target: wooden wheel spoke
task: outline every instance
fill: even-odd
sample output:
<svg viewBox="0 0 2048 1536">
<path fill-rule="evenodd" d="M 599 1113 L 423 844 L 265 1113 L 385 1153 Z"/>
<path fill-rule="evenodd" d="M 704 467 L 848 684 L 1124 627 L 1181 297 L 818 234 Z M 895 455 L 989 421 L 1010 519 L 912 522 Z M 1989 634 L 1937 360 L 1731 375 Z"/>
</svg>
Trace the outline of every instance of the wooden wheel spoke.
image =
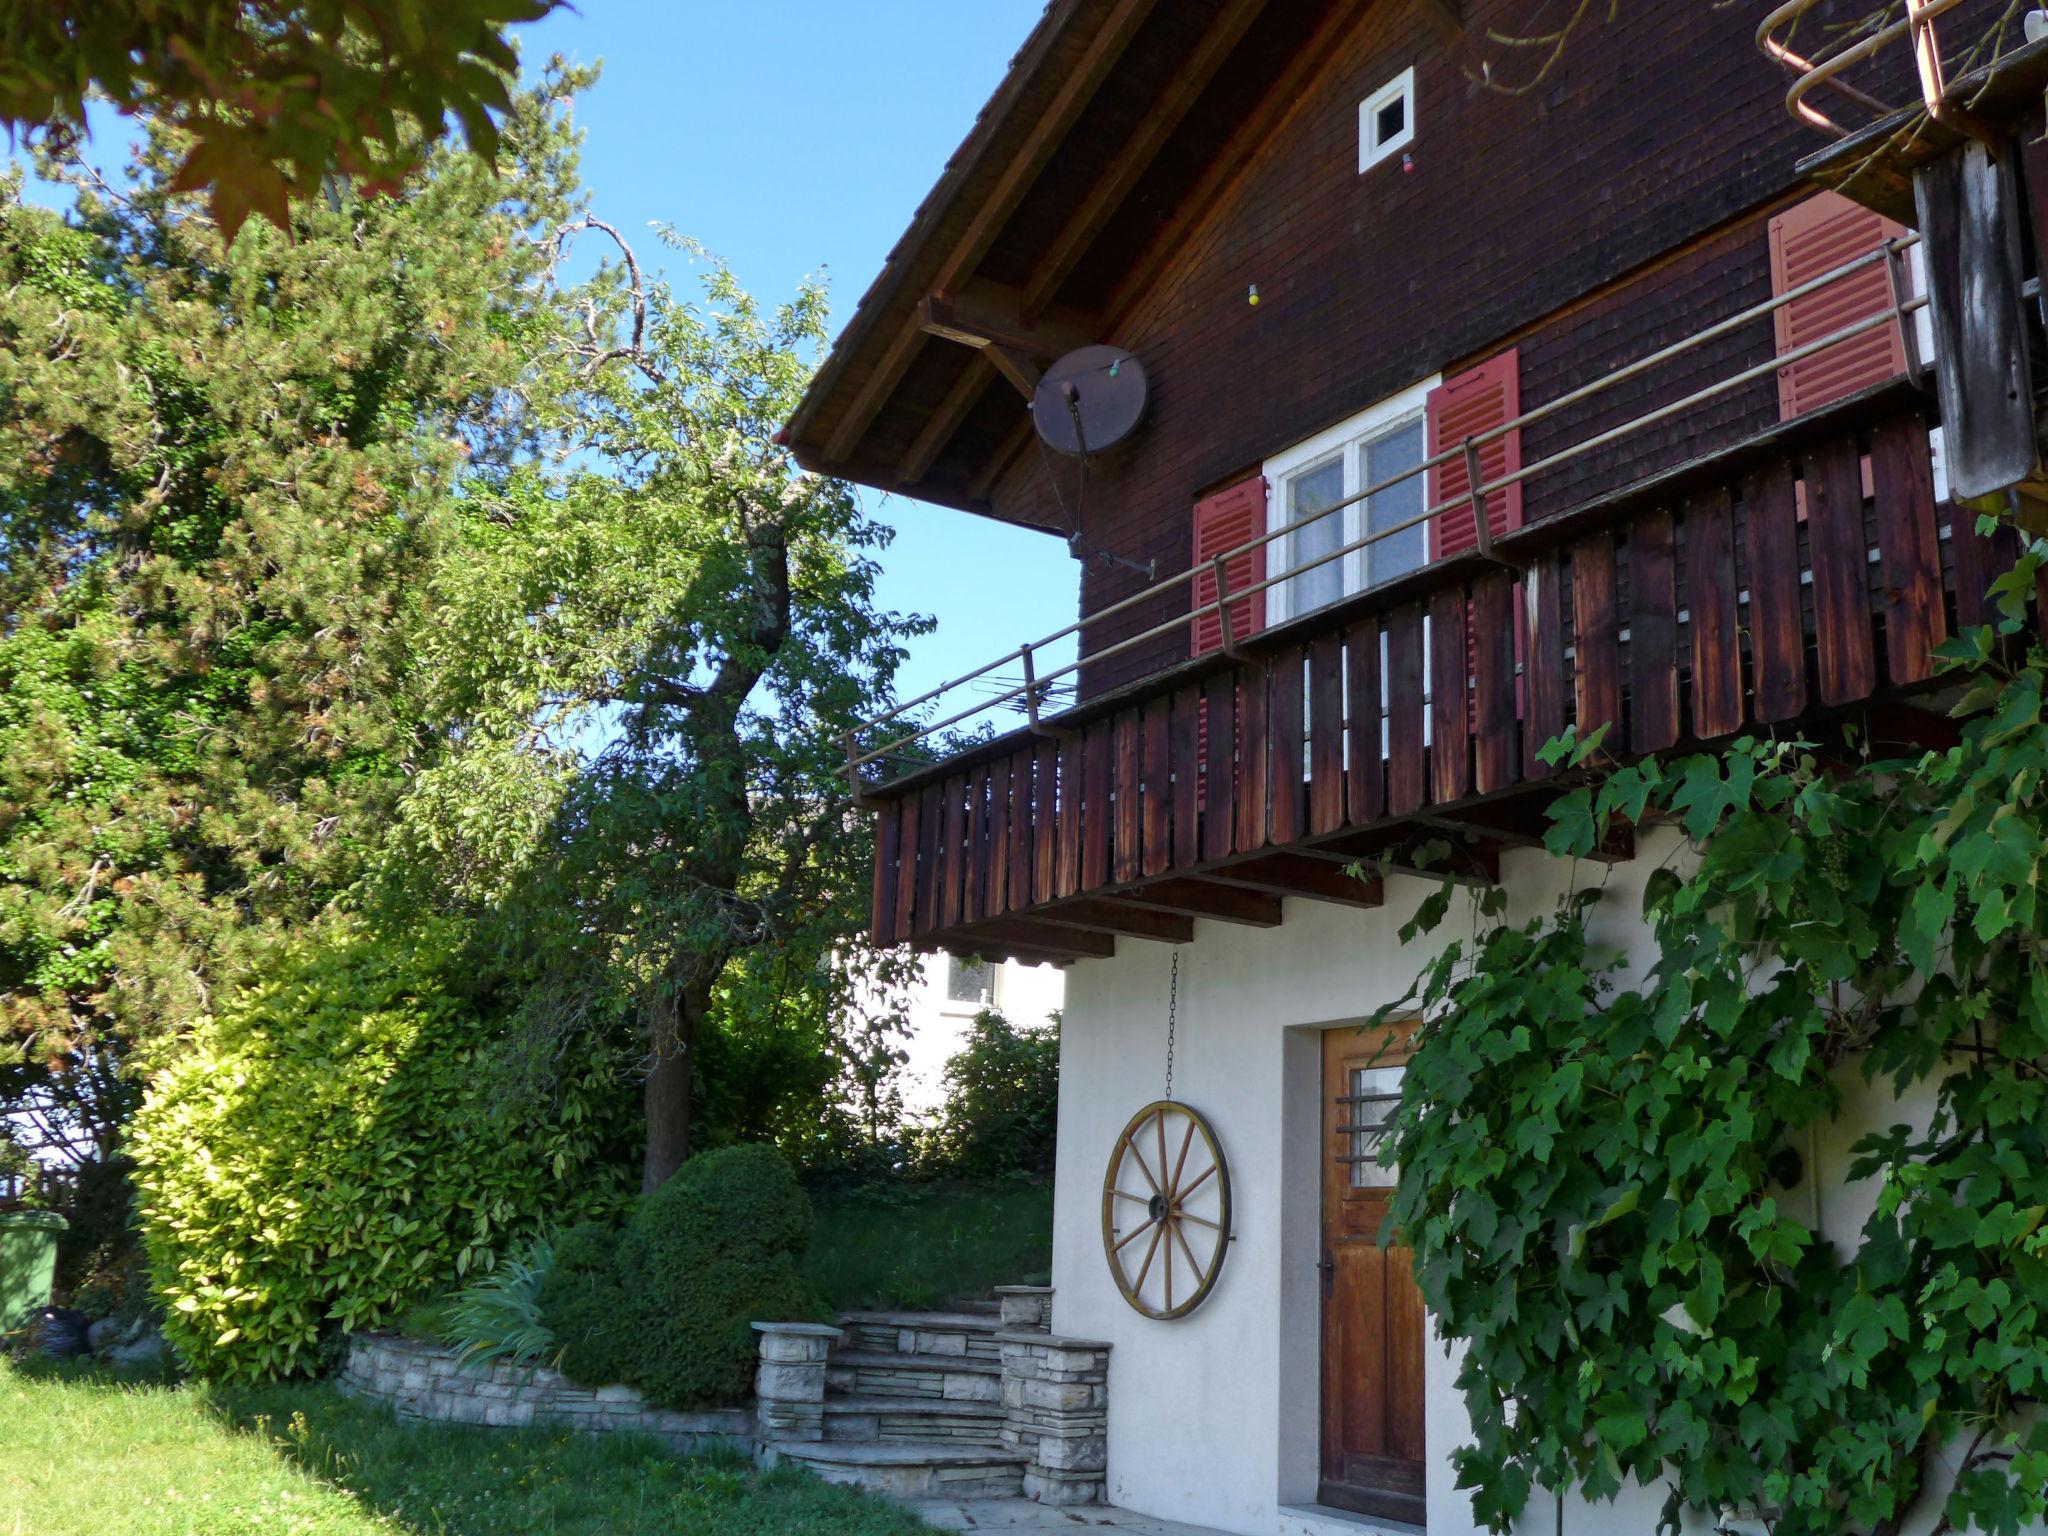
<svg viewBox="0 0 2048 1536">
<path fill-rule="evenodd" d="M 1178 1198 L 1183 1201 L 1211 1177 L 1216 1173 L 1220 1165 L 1213 1164 L 1183 1190 L 1178 1192 Z"/>
<path fill-rule="evenodd" d="M 1157 1179 L 1154 1178 L 1134 1138 L 1127 1144 L 1130 1157 L 1135 1161 L 1155 1195 L 1163 1195 L 1163 1191 Z"/>
<path fill-rule="evenodd" d="M 1168 1311 L 1172 1311 L 1174 1304 L 1173 1271 L 1173 1245 L 1169 1242 L 1166 1246 L 1166 1257 L 1164 1273 L 1165 1304 Z M 1165 1225 L 1170 1233 L 1173 1229 L 1173 1223 L 1169 1220 Z"/>
<path fill-rule="evenodd" d="M 1114 1188 L 1109 1192 L 1115 1197 L 1150 1208 L 1151 1197 L 1131 1193 L 1120 1188 Z"/>
<path fill-rule="evenodd" d="M 1190 1118 L 1185 1129 L 1182 1143 L 1167 1190 L 1169 1201 L 1178 1197 L 1180 1180 L 1194 1136 L 1195 1122 Z"/>
<path fill-rule="evenodd" d="M 1221 1232 L 1221 1227 L 1219 1223 L 1209 1219 L 1183 1211 L 1178 1214 L 1178 1220 L 1184 1222 L 1191 1222 L 1206 1228 Z"/>
<path fill-rule="evenodd" d="M 1146 1254 L 1132 1287 L 1133 1292 L 1141 1294 L 1147 1276 L 1163 1235 L 1163 1229 L 1154 1230 L 1151 1243 L 1147 1247 Z"/>
<path fill-rule="evenodd" d="M 1179 1220 L 1175 1220 L 1170 1224 L 1173 1237 L 1177 1240 L 1193 1272 L 1199 1277 L 1202 1272 L 1203 1267 L 1196 1257 L 1186 1238 L 1183 1228 Z"/>
<path fill-rule="evenodd" d="M 1112 1249 L 1113 1254 L 1119 1252 L 1155 1226 L 1159 1225 L 1158 1220 L 1149 1220 L 1141 1226 L 1122 1238 Z"/>
</svg>

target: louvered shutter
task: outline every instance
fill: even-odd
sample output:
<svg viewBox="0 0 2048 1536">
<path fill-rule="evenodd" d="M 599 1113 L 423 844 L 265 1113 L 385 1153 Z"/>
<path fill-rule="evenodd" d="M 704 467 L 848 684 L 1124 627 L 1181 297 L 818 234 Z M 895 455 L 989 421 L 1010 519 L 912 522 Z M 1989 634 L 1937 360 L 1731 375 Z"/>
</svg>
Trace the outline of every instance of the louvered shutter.
<svg viewBox="0 0 2048 1536">
<path fill-rule="evenodd" d="M 1196 611 L 1216 601 L 1218 594 L 1213 560 L 1266 531 L 1268 485 L 1260 474 L 1197 501 L 1193 514 L 1193 559 L 1195 571 L 1190 604 Z M 1226 581 L 1233 592 L 1265 580 L 1267 544 L 1225 561 Z M 1192 622 L 1191 655 L 1197 657 L 1220 649 L 1224 643 L 1221 612 L 1198 613 Z M 1265 626 L 1266 603 L 1264 590 L 1229 605 L 1237 638 L 1257 632 Z M 1197 761 L 1204 765 L 1204 775 L 1197 787 L 1197 806 L 1206 812 L 1209 751 L 1208 705 L 1205 699 L 1198 709 Z"/>
<path fill-rule="evenodd" d="M 1879 247 L 1885 241 L 1904 232 L 1899 225 L 1831 190 L 1804 201 L 1770 220 L 1769 237 L 1773 291 L 1778 296 Z M 1906 363 L 1901 327 L 1895 320 L 1778 369 L 1781 419 L 1791 419 L 1904 372 Z M 1876 263 L 1780 308 L 1773 315 L 1779 356 L 1892 306 L 1893 298 L 1887 263 Z"/>
<path fill-rule="evenodd" d="M 1255 476 L 1197 501 L 1193 513 L 1193 578 L 1191 605 L 1198 613 L 1192 622 L 1191 655 L 1197 657 L 1221 648 L 1224 640 L 1220 612 L 1199 613 L 1218 597 L 1214 558 L 1266 532 L 1267 487 L 1263 476 Z M 1241 591 L 1266 579 L 1266 546 L 1262 545 L 1225 562 L 1226 579 L 1232 592 Z M 1265 593 L 1261 591 L 1230 604 L 1235 633 L 1240 639 L 1265 627 Z"/>
<path fill-rule="evenodd" d="M 1519 415 L 1519 350 L 1511 348 L 1482 364 L 1448 380 L 1429 392 L 1426 403 L 1428 451 L 1430 457 L 1459 447 L 1465 439 L 1493 429 Z M 1429 558 L 1434 561 L 1475 547 L 1476 534 L 1466 462 L 1461 454 L 1428 471 L 1428 493 L 1431 506 L 1458 503 L 1429 523 Z M 1482 482 L 1491 484 L 1522 467 L 1521 432 L 1518 428 L 1480 446 Z M 1520 481 L 1488 494 L 1489 528 L 1496 535 L 1523 524 L 1523 487 Z"/>
</svg>

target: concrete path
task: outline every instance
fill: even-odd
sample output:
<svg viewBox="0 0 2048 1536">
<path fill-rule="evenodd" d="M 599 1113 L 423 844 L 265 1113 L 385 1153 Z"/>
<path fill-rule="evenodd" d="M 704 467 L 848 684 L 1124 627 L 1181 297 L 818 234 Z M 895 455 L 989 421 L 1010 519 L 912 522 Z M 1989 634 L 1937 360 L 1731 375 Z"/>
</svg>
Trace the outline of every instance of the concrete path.
<svg viewBox="0 0 2048 1536">
<path fill-rule="evenodd" d="M 947 1531 L 996 1533 L 1000 1536 L 1220 1536 L 1214 1530 L 1149 1517 L 1104 1506 L 1052 1507 L 1018 1498 L 964 1502 L 943 1500 L 912 1500 L 909 1506 L 926 1522 Z"/>
</svg>

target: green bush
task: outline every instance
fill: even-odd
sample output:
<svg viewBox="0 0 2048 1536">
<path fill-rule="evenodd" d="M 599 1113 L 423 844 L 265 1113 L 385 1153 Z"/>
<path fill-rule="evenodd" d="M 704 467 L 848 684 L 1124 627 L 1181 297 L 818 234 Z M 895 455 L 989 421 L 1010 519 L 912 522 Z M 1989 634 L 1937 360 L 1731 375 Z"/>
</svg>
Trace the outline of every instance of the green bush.
<svg viewBox="0 0 2048 1536">
<path fill-rule="evenodd" d="M 230 999 L 155 1081 L 131 1133 L 145 1242 L 172 1343 L 194 1368 L 231 1379 L 285 1376 L 317 1370 L 323 1334 L 375 1324 L 491 1265 L 497 1252 L 554 1220 L 600 1214 L 619 1205 L 628 1095 L 605 1059 L 564 1060 L 554 1100 L 517 1113 L 497 1108 L 487 1056 L 494 1024 L 442 984 L 453 964 L 455 933 L 445 924 L 424 924 L 405 942 L 377 937 L 350 923 L 330 921 L 282 951 L 264 983 Z"/>
<path fill-rule="evenodd" d="M 542 1298 L 543 1318 L 563 1346 L 563 1368 L 572 1379 L 595 1385 L 619 1380 L 639 1388 L 655 1401 L 679 1409 L 724 1406 L 743 1400 L 750 1393 L 758 1347 L 752 1322 L 816 1317 L 821 1309 L 800 1268 L 811 1224 L 810 1206 L 785 1159 L 770 1146 L 726 1147 L 694 1157 L 663 1187 L 643 1200 L 604 1263 L 601 1245 L 584 1230 L 566 1235 Z"/>
<path fill-rule="evenodd" d="M 542 1323 L 554 1337 L 558 1351 L 557 1367 L 573 1380 L 594 1386 L 627 1381 L 639 1356 L 621 1270 L 622 1233 L 600 1223 L 585 1223 L 564 1231 L 556 1241 L 554 1261 L 539 1287 L 538 1302 Z"/>
<path fill-rule="evenodd" d="M 1013 1026 L 993 1010 L 984 1010 L 973 1020 L 965 1044 L 946 1066 L 947 1097 L 931 1142 L 930 1171 L 968 1179 L 987 1179 L 1018 1175 L 1049 1177 L 1054 1165 L 1058 1095 L 1059 1033 L 1057 1020 L 1043 1027 Z"/>
</svg>

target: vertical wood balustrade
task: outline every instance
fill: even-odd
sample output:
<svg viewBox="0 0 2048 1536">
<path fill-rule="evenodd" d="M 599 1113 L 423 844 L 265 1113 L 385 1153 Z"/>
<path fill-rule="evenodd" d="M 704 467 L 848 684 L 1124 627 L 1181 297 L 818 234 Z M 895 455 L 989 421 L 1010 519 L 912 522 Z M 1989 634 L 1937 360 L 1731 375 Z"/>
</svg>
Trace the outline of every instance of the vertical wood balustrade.
<svg viewBox="0 0 2048 1536">
<path fill-rule="evenodd" d="M 1733 462 L 1724 476 L 1694 474 L 1668 498 L 1617 500 L 1613 517 L 1572 515 L 1501 541 L 1499 565 L 1466 560 L 1376 606 L 1370 593 L 1265 637 L 1255 659 L 1188 667 L 1050 722 L 883 789 L 873 909 L 875 940 L 1056 961 L 1111 954 L 1117 934 L 1184 939 L 1193 915 L 1272 923 L 1283 893 L 1372 905 L 1379 892 L 1345 865 L 1459 825 L 1496 848 L 1541 838 L 1545 742 L 1607 725 L 1606 747 L 1619 758 L 1795 723 L 1926 685 L 1950 627 L 1991 621 L 1987 588 L 2017 553 L 2010 536 L 1979 537 L 1971 515 L 1935 505 L 1926 419 L 1912 402 L 1876 420 Z"/>
</svg>

